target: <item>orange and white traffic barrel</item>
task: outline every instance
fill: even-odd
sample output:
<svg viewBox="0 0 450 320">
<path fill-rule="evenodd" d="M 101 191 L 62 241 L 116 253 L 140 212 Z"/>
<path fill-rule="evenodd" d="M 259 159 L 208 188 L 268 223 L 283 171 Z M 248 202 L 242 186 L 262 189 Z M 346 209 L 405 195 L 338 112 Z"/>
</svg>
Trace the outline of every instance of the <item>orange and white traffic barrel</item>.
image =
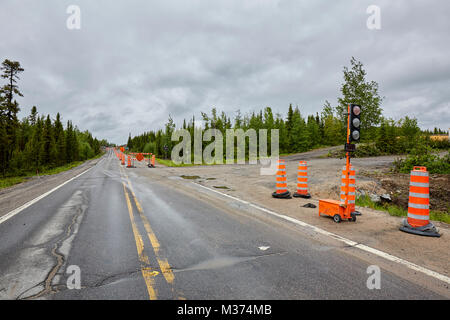
<svg viewBox="0 0 450 320">
<path fill-rule="evenodd" d="M 121 164 L 124 165 L 125 165 L 125 159 L 124 154 L 121 154 Z"/>
<path fill-rule="evenodd" d="M 307 166 L 307 162 L 305 161 L 299 161 L 298 169 L 297 182 L 297 191 L 292 195 L 295 197 L 307 198 L 307 199 L 311 198 L 310 194 L 308 192 L 308 183 Z"/>
<path fill-rule="evenodd" d="M 128 161 L 127 168 L 132 168 L 131 160 L 131 156 L 129 154 L 128 156 L 128 160 L 127 163 Z"/>
<path fill-rule="evenodd" d="M 400 228 L 400 230 L 406 232 L 418 235 L 436 237 L 441 237 L 437 229 L 429 220 L 429 174 L 427 171 L 426 167 L 418 167 L 413 168 L 411 172 L 410 179 L 408 210 L 407 219 L 404 219 L 403 224 Z"/>
<path fill-rule="evenodd" d="M 345 204 L 347 199 L 347 207 L 350 213 L 354 213 L 354 215 L 361 215 L 361 213 L 355 210 L 356 194 L 356 176 L 354 167 L 351 164 L 348 172 L 345 165 L 342 170 L 340 198 L 341 204 Z"/>
<path fill-rule="evenodd" d="M 351 212 L 355 211 L 356 189 L 356 180 L 355 171 L 352 165 L 347 172 L 345 165 L 342 170 L 341 184 L 341 188 L 340 197 L 341 203 L 345 204 L 347 198 L 347 205 L 350 209 Z"/>
<path fill-rule="evenodd" d="M 291 198 L 291 193 L 287 190 L 287 186 L 286 167 L 285 160 L 278 160 L 278 169 L 276 175 L 276 191 L 271 195 L 275 198 Z"/>
</svg>

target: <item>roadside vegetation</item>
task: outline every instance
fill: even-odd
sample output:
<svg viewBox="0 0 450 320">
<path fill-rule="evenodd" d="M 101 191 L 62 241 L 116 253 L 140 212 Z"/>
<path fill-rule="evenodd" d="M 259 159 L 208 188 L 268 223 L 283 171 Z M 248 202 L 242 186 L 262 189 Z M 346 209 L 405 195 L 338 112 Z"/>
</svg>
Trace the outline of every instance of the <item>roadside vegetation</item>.
<svg viewBox="0 0 450 320">
<path fill-rule="evenodd" d="M 60 113 L 53 119 L 48 115 L 39 115 L 36 105 L 32 107 L 29 116 L 19 120 L 17 115 L 20 110 L 16 97 L 22 96 L 18 86 L 19 74 L 24 71 L 19 62 L 6 59 L 1 65 L 0 69 L 2 73 L 1 77 L 6 80 L 6 84 L 0 87 L 0 188 L 4 188 L 23 181 L 31 176 L 41 174 L 54 174 L 71 168 L 78 165 L 85 160 L 93 158 L 102 154 L 101 147 L 108 145 L 105 140 L 100 141 L 93 137 L 89 131 L 81 131 L 69 121 L 64 129 Z"/>
<path fill-rule="evenodd" d="M 73 168 L 83 163 L 83 161 L 77 161 L 58 167 L 57 167 L 50 169 L 45 170 L 41 172 L 38 171 L 33 173 L 26 173 L 20 176 L 16 176 L 3 178 L 0 178 L 0 189 L 10 187 L 16 184 L 21 183 L 29 179 L 34 176 L 38 177 L 39 176 L 56 174 Z"/>
<path fill-rule="evenodd" d="M 399 159 L 394 163 L 393 172 L 408 173 L 412 170 L 414 166 L 425 166 L 430 173 L 437 173 L 446 174 L 450 173 L 450 156 L 448 152 L 450 149 L 450 141 L 444 135 L 449 133 L 437 128 L 433 131 L 421 131 L 415 118 L 405 117 L 397 121 L 390 119 L 382 119 L 381 124 L 376 130 L 376 134 L 373 141 L 359 144 L 352 156 L 358 158 L 391 155 L 406 155 L 405 159 Z M 346 153 L 342 150 L 329 153 L 328 157 L 344 157 Z M 435 139 L 442 136 L 446 139 Z"/>
<path fill-rule="evenodd" d="M 380 203 L 372 201 L 370 197 L 366 195 L 364 195 L 356 198 L 356 205 L 362 207 L 370 208 L 375 210 L 387 212 L 392 216 L 402 217 L 406 217 L 408 211 L 404 208 L 394 204 L 388 203 Z M 450 224 L 450 215 L 447 213 L 442 211 L 430 210 L 430 220 L 444 222 Z"/>
</svg>

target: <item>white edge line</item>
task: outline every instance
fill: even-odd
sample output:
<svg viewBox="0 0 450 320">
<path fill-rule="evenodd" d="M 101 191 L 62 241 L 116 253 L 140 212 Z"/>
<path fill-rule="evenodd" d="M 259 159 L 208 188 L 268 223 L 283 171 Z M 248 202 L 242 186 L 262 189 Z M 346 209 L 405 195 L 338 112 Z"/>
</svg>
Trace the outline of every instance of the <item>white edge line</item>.
<svg viewBox="0 0 450 320">
<path fill-rule="evenodd" d="M 356 242 L 340 236 L 304 222 L 288 216 L 283 215 L 238 198 L 229 195 L 207 187 L 194 182 L 191 182 L 194 184 L 208 190 L 237 201 L 280 218 L 291 222 L 301 226 L 309 228 L 318 233 L 335 239 L 356 248 L 381 257 L 385 259 L 405 266 L 413 270 L 420 272 L 444 282 L 450 285 L 450 278 L 441 274 L 392 255 L 371 247 Z"/>
<path fill-rule="evenodd" d="M 60 188 L 70 182 L 84 174 L 89 171 L 96 166 L 94 165 L 76 176 L 68 180 L 54 188 L 43 194 L 30 201 L 19 207 L 0 217 L 0 224 L 4 223 L 5 222 L 19 213 L 32 205 Z"/>
</svg>

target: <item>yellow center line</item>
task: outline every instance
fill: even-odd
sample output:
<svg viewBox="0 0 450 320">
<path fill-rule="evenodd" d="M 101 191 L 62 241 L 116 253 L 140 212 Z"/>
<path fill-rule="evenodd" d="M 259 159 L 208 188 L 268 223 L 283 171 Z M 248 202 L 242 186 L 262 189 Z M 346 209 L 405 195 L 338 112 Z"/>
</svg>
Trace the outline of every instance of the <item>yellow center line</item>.
<svg viewBox="0 0 450 320">
<path fill-rule="evenodd" d="M 153 287 L 154 283 L 153 278 L 158 275 L 158 271 L 152 270 L 152 268 L 148 267 L 149 263 L 149 258 L 144 252 L 144 243 L 136 225 L 133 214 L 133 211 L 130 199 L 124 182 L 122 182 L 128 209 L 131 223 L 136 245 L 139 258 L 142 264 L 141 267 L 141 271 L 146 284 L 150 300 L 157 300 L 157 290 Z"/>
<path fill-rule="evenodd" d="M 130 181 L 127 175 L 124 173 L 125 176 L 128 182 L 128 186 L 133 198 L 147 233 L 147 235 L 150 241 L 155 253 L 155 255 L 161 270 L 164 277 L 169 284 L 173 284 L 174 279 L 174 275 L 171 267 L 166 258 L 160 256 L 160 244 L 150 225 L 149 221 L 145 215 L 143 210 L 134 192 Z"/>
</svg>

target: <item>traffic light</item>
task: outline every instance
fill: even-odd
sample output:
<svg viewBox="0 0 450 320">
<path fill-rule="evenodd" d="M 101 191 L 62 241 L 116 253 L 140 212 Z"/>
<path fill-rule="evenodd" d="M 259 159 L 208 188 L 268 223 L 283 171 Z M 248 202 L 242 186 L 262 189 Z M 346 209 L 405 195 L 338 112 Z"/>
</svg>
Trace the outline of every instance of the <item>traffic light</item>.
<svg viewBox="0 0 450 320">
<path fill-rule="evenodd" d="M 351 104 L 350 107 L 350 136 L 349 138 L 350 142 L 359 142 L 360 138 L 360 125 L 361 123 L 360 118 L 361 110 L 361 106 L 355 104 Z"/>
</svg>

